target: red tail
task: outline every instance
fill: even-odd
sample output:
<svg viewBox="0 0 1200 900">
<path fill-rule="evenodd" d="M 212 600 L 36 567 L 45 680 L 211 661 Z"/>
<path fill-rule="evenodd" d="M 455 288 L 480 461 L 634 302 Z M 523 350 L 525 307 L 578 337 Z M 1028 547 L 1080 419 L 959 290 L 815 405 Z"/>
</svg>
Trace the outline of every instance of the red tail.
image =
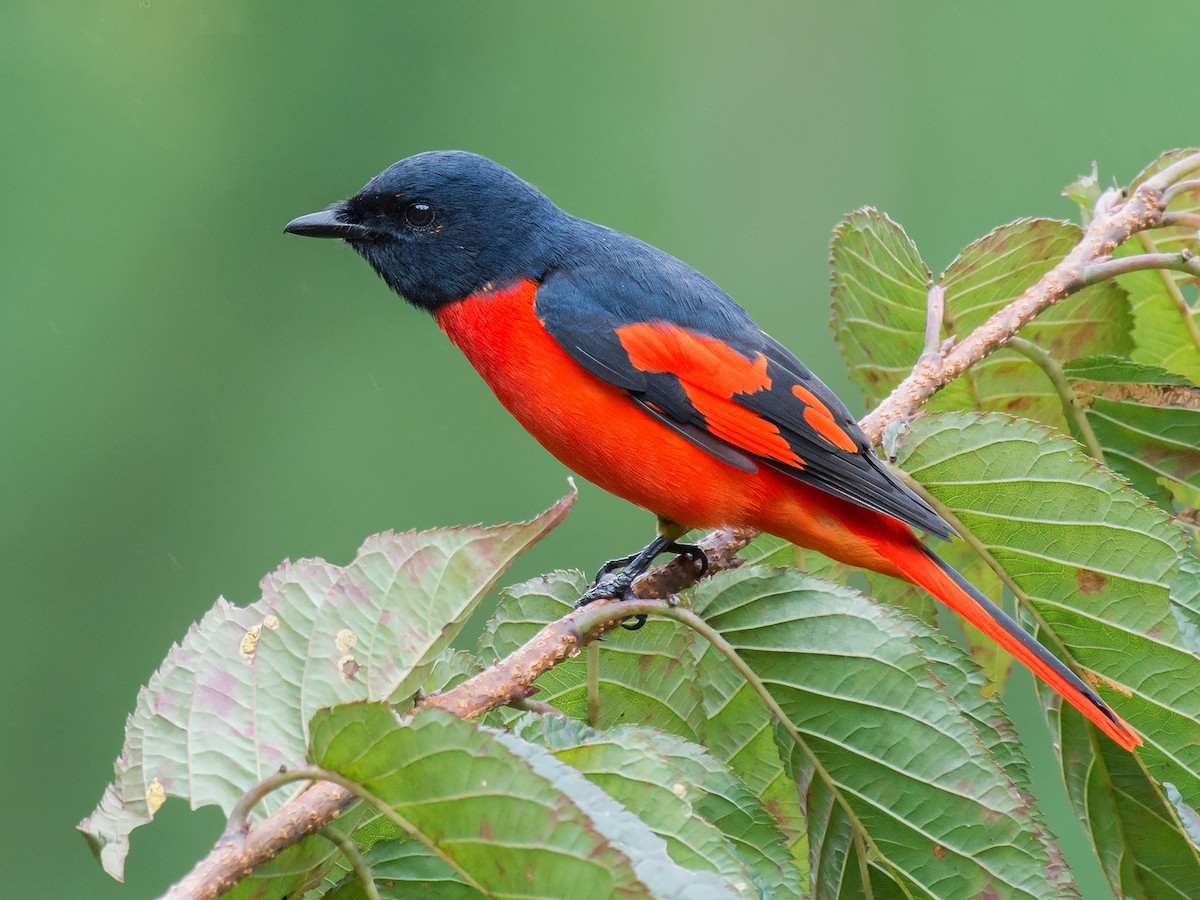
<svg viewBox="0 0 1200 900">
<path fill-rule="evenodd" d="M 1020 661 L 1100 729 L 1128 751 L 1142 744 L 1142 739 L 1086 684 L 1002 610 L 941 559 L 918 543 L 908 552 L 888 555 L 910 580 L 944 602 Z"/>
</svg>

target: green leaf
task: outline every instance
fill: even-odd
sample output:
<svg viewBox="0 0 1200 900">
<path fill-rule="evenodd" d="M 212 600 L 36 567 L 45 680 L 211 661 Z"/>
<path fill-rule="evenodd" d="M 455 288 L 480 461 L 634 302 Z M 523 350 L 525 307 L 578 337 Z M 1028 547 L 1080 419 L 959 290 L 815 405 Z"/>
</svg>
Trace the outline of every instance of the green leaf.
<svg viewBox="0 0 1200 900">
<path fill-rule="evenodd" d="M 1086 719 L 1056 693 L 1037 682 L 1038 693 L 1060 759 L 1068 796 L 1075 812 L 1090 833 L 1102 869 L 1116 897 L 1191 897 L 1200 881 L 1200 859 L 1182 832 L 1158 785 L 1148 775 L 1135 757 L 1092 729 Z"/>
<path fill-rule="evenodd" d="M 394 813 L 464 881 L 487 894 L 533 898 L 640 896 L 663 897 L 732 897 L 731 888 L 713 873 L 691 871 L 676 864 L 667 853 L 666 844 L 633 814 L 548 751 L 508 733 L 459 719 L 440 710 L 424 709 L 403 725 L 386 704 L 360 703 L 319 711 L 311 722 L 313 762 L 353 780 Z"/>
<path fill-rule="evenodd" d="M 1192 551 L 1182 555 L 1180 563 L 1180 570 L 1172 585 L 1170 593 L 1170 602 L 1172 611 L 1175 616 L 1183 643 L 1195 654 L 1200 655 L 1200 561 Z"/>
<path fill-rule="evenodd" d="M 769 712 L 753 689 L 740 674 L 725 662 L 705 659 L 712 651 L 705 642 L 696 642 L 691 649 L 691 667 L 702 693 L 704 715 L 700 738 L 711 755 L 726 765 L 748 788 L 770 814 L 786 837 L 794 858 L 805 872 L 808 864 L 804 817 L 801 801 L 785 770 L 773 736 L 773 722 Z"/>
<path fill-rule="evenodd" d="M 874 208 L 863 208 L 852 213 L 835 229 L 831 249 L 833 307 L 831 324 L 852 380 L 860 387 L 870 405 L 884 398 L 911 370 L 923 350 L 927 293 L 933 278 L 914 245 L 898 224 Z"/>
<path fill-rule="evenodd" d="M 1193 382 L 1200 383 L 1200 312 L 1196 308 L 1195 278 L 1184 273 L 1162 270 L 1148 270 L 1120 276 L 1117 281 L 1130 294 L 1135 323 L 1133 359 L 1187 376 Z M 1196 229 L 1176 226 L 1139 233 L 1134 240 L 1122 245 L 1116 252 L 1117 256 L 1157 252 L 1174 253 L 1186 250 L 1194 254 L 1200 251 Z M 1167 206 L 1173 212 L 1200 212 L 1200 186 L 1177 194 Z M 1196 150 L 1174 150 L 1164 154 L 1142 172 L 1134 182 L 1134 186 Z"/>
<path fill-rule="evenodd" d="M 1073 886 L 1022 787 L 1024 764 L 997 702 L 980 695 L 982 680 L 961 654 L 921 623 L 851 590 L 793 571 L 744 567 L 712 578 L 695 589 L 694 608 L 730 643 L 779 705 L 789 727 L 781 733 L 781 747 L 806 812 L 812 892 L 817 896 L 861 897 L 868 882 L 886 895 L 1044 897 L 1073 894 Z M 729 663 L 710 646 L 701 659 L 701 676 L 717 679 Z M 1016 779 L 1003 770 L 1012 765 Z"/>
<path fill-rule="evenodd" d="M 1093 161 L 1090 174 L 1081 175 L 1063 189 L 1062 196 L 1074 201 L 1079 205 L 1081 212 L 1081 219 L 1085 227 L 1091 220 L 1095 206 L 1101 195 L 1099 183 L 1097 164 Z"/>
<path fill-rule="evenodd" d="M 889 603 L 928 623 L 935 622 L 935 607 L 933 598 L 925 591 L 909 583 L 877 573 L 852 567 L 833 560 L 814 550 L 800 547 L 775 536 L 763 532 L 739 554 L 749 564 L 791 567 L 840 584 L 845 584 L 863 591 L 876 599 Z"/>
<path fill-rule="evenodd" d="M 1184 802 L 1181 794 L 1173 784 L 1166 782 L 1164 788 L 1168 799 L 1179 816 L 1185 833 L 1194 850 L 1200 843 L 1200 813 Z"/>
<path fill-rule="evenodd" d="M 1200 661 L 1183 637 L 1167 596 L 1187 544 L 1182 533 L 1161 510 L 1088 458 L 1074 442 L 1029 422 L 997 415 L 941 414 L 917 419 L 901 442 L 902 462 L 911 475 L 952 511 L 1010 578 L 1041 623 L 1043 638 L 1101 680 L 1100 693 L 1147 741 L 1137 755 L 1155 781 L 1176 782 L 1189 804 L 1200 796 Z"/>
<path fill-rule="evenodd" d="M 1200 151 L 1194 148 L 1176 148 L 1162 153 L 1158 158 L 1144 168 L 1131 182 L 1130 191 L 1137 187 L 1150 178 L 1177 162 Z"/>
<path fill-rule="evenodd" d="M 641 630 L 631 632 L 619 629 L 606 634 L 600 646 L 599 690 L 600 704 L 599 728 L 631 722 L 653 726 L 694 740 L 701 719 L 700 694 L 685 660 L 692 634 L 669 620 L 651 618 Z M 505 656 L 534 636 L 542 627 L 568 613 L 588 583 L 579 571 L 558 571 L 506 589 L 480 639 L 477 657 L 486 663 Z M 587 720 L 586 654 L 563 662 L 537 678 L 538 700 L 551 703 L 573 718 Z"/>
<path fill-rule="evenodd" d="M 1046 219 L 1023 219 L 1000 227 L 966 247 L 938 280 L 946 291 L 946 327 L 949 334 L 966 335 L 1017 298 L 1055 265 L 1081 240 L 1081 230 L 1070 223 Z M 1129 298 L 1111 282 L 1090 287 L 1048 309 L 1022 330 L 1022 336 L 1050 353 L 1060 364 L 1099 353 L 1126 354 L 1132 350 Z M 1000 349 L 970 368 L 965 375 L 942 391 L 929 403 L 928 409 L 968 409 L 1004 412 L 1029 417 L 1066 431 L 1061 401 L 1045 373 L 1033 362 L 1011 349 Z"/>
<path fill-rule="evenodd" d="M 379 534 L 367 540 L 351 564 L 342 568 L 318 559 L 287 562 L 262 581 L 262 600 L 239 608 L 222 599 L 168 656 L 138 697 L 137 708 L 127 721 L 125 746 L 115 765 L 116 777 L 93 814 L 78 825 L 108 873 L 120 879 L 132 829 L 149 822 L 167 796 L 186 798 L 193 807 L 214 804 L 228 812 L 245 791 L 270 773 L 303 760 L 309 718 L 318 707 L 364 698 L 406 702 L 429 675 L 436 660 L 511 561 L 561 522 L 574 500 L 574 492 L 534 519 L 524 524 Z M 288 799 L 279 791 L 258 807 L 263 817 Z"/>
<path fill-rule="evenodd" d="M 516 732 L 519 737 L 549 748 L 557 758 L 578 770 L 648 824 L 666 843 L 673 859 L 681 865 L 718 872 L 729 882 L 742 885 L 741 893 L 756 897 L 760 888 L 770 896 L 799 896 L 800 878 L 776 824 L 745 785 L 701 746 L 646 727 L 620 726 L 601 733 L 573 720 L 549 716 L 526 717 Z"/>
<path fill-rule="evenodd" d="M 1104 452 L 1106 464 L 1128 478 L 1136 489 L 1169 510 L 1174 497 L 1183 504 L 1200 486 L 1200 390 L 1184 378 L 1160 368 L 1114 358 L 1103 358 L 1065 367 L 1065 371 L 1086 412 L 1090 424 Z"/>
<path fill-rule="evenodd" d="M 481 671 L 482 667 L 477 659 L 469 652 L 453 648 L 445 650 L 436 658 L 422 687 L 423 693 L 428 694 L 449 690 Z"/>
<path fill-rule="evenodd" d="M 1108 355 L 1100 355 L 1078 360 L 1064 367 L 1065 373 L 1073 380 L 1120 383 L 1124 382 L 1142 384 L 1167 386 L 1172 385 L 1186 386 L 1192 384 L 1186 377 L 1170 372 L 1158 366 L 1139 363 L 1129 359 Z"/>
<path fill-rule="evenodd" d="M 881 400 L 912 370 L 924 348 L 929 271 L 900 227 L 875 210 L 859 210 L 836 229 L 832 246 L 833 328 L 853 378 L 871 403 Z M 1080 241 L 1081 231 L 1070 223 L 1045 219 L 1023 219 L 1000 227 L 966 247 L 936 282 L 947 291 L 943 335 L 964 336 L 1019 296 L 1065 256 Z M 1062 362 L 1100 353 L 1127 353 L 1132 350 L 1130 305 L 1125 293 L 1112 282 L 1090 287 L 1046 311 L 1022 333 Z M 1005 411 L 1032 417 L 1062 429 L 1066 426 L 1059 399 L 1042 370 L 1013 350 L 1001 350 L 972 367 L 966 375 L 944 388 L 931 402 L 930 409 L 971 409 Z"/>
<path fill-rule="evenodd" d="M 408 900 L 414 896 L 422 895 L 439 900 L 474 900 L 485 896 L 474 888 L 437 854 L 416 840 L 402 838 L 380 841 L 372 845 L 364 854 L 380 897 L 384 900 Z M 340 879 L 332 889 L 321 895 L 326 900 L 366 900 L 367 896 L 357 876 L 351 871 Z"/>
</svg>

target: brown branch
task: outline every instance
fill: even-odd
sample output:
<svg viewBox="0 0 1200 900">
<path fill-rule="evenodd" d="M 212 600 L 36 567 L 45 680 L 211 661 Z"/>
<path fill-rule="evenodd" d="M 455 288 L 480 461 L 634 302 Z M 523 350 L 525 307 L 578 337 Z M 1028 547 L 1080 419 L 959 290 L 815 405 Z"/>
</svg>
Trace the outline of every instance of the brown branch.
<svg viewBox="0 0 1200 900">
<path fill-rule="evenodd" d="M 677 558 L 644 574 L 633 587 L 640 600 L 598 601 L 552 622 L 503 660 L 452 689 L 423 699 L 419 705 L 439 708 L 469 719 L 504 705 L 520 704 L 534 693 L 533 680 L 544 671 L 579 653 L 580 648 L 604 634 L 629 616 L 656 609 L 646 601 L 668 597 L 697 583 L 698 575 L 692 562 Z M 243 835 L 234 833 L 222 837 L 213 850 L 165 894 L 163 900 L 215 900 L 261 865 L 306 836 L 321 831 L 350 805 L 355 796 L 342 787 L 326 782 L 317 782 Z M 736 567 L 743 561 L 735 555 L 757 535 L 749 528 L 715 530 L 698 542 L 709 560 L 708 574 Z"/>
<path fill-rule="evenodd" d="M 215 900 L 253 872 L 260 865 L 274 858 L 283 850 L 309 835 L 320 831 L 339 816 L 354 798 L 350 792 L 339 786 L 326 782 L 316 782 L 309 788 L 251 829 L 244 837 L 236 834 L 223 836 L 210 853 L 164 895 L 164 900 Z"/>
<path fill-rule="evenodd" d="M 906 419 L 940 389 L 997 348 L 1045 309 L 1092 283 L 1085 275 L 1088 266 L 1094 278 L 1112 277 L 1096 265 L 1108 262 L 1114 249 L 1139 232 L 1162 224 L 1165 192 L 1200 169 L 1200 154 L 1191 154 L 1139 185 L 1127 199 L 1114 190 L 1100 197 L 1094 217 L 1076 248 L 1021 296 L 945 352 L 923 353 L 913 372 L 860 424 L 873 443 L 878 443 L 887 423 Z M 465 717 L 473 717 L 500 706 L 523 703 L 534 693 L 533 680 L 633 614 L 661 611 L 662 600 L 696 583 L 698 574 L 690 563 L 677 559 L 646 574 L 635 585 L 635 593 L 643 600 L 599 601 L 547 625 L 527 643 L 490 668 L 450 690 L 421 700 L 421 705 L 437 707 Z M 342 787 L 320 781 L 242 835 L 227 836 L 164 896 L 169 900 L 214 900 L 259 866 L 304 837 L 321 831 L 349 805 L 354 796 Z M 709 574 L 737 566 L 736 553 L 757 536 L 750 528 L 716 530 L 699 542 L 709 559 Z M 940 316 L 940 299 L 930 292 L 927 325 Z"/>
<path fill-rule="evenodd" d="M 935 393 L 999 347 L 1043 311 L 1081 289 L 1106 277 L 1103 268 L 1096 268 L 1096 264 L 1108 261 L 1115 249 L 1137 233 L 1161 225 L 1164 209 L 1163 191 L 1177 180 L 1200 169 L 1200 154 L 1191 154 L 1141 184 L 1125 199 L 1111 192 L 1101 197 L 1095 215 L 1078 244 L 1057 264 L 1019 297 L 947 351 L 937 372 L 931 372 L 929 367 L 918 366 L 887 398 L 860 423 L 869 440 L 877 444 L 889 422 L 906 420 Z"/>
</svg>

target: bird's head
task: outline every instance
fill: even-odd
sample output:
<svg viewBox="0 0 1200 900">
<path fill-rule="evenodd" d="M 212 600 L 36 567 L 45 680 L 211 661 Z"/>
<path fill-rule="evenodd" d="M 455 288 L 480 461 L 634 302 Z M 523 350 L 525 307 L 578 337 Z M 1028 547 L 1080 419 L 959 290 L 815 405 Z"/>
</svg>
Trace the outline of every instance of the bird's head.
<svg viewBox="0 0 1200 900">
<path fill-rule="evenodd" d="M 392 288 L 413 304 L 431 311 L 446 303 L 522 278 L 540 278 L 553 259 L 556 228 L 564 214 L 542 193 L 499 164 L 481 156 L 463 151 L 430 151 L 401 160 L 372 179 L 357 194 L 322 211 L 298 218 L 286 225 L 285 232 L 312 237 L 342 238 L 361 254 Z"/>
</svg>

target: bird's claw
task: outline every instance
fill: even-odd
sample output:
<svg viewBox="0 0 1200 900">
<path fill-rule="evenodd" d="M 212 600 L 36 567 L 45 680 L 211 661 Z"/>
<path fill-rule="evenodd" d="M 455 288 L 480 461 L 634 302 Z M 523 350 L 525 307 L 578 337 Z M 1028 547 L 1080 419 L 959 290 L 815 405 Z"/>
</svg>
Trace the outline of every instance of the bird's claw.
<svg viewBox="0 0 1200 900">
<path fill-rule="evenodd" d="M 613 599 L 617 600 L 636 599 L 631 590 L 634 580 L 642 574 L 652 558 L 645 559 L 638 571 L 631 571 L 631 566 L 642 554 L 610 560 L 602 565 L 593 584 L 575 603 L 576 610 L 600 599 Z M 703 577 L 708 571 L 709 563 L 706 553 L 699 545 L 671 542 L 661 546 L 660 552 L 669 552 L 689 558 L 698 570 L 697 577 Z M 631 617 L 631 624 L 621 621 L 621 627 L 635 632 L 645 625 L 647 617 L 644 613 Z"/>
<path fill-rule="evenodd" d="M 674 542 L 663 548 L 668 552 L 687 557 L 692 560 L 697 569 L 697 578 L 701 578 L 709 571 L 709 561 L 706 553 L 700 545 Z"/>
<path fill-rule="evenodd" d="M 593 586 L 598 586 L 601 581 L 605 576 L 624 568 L 634 561 L 637 555 L 630 555 L 628 556 L 611 559 L 602 564 L 593 581 Z"/>
</svg>

